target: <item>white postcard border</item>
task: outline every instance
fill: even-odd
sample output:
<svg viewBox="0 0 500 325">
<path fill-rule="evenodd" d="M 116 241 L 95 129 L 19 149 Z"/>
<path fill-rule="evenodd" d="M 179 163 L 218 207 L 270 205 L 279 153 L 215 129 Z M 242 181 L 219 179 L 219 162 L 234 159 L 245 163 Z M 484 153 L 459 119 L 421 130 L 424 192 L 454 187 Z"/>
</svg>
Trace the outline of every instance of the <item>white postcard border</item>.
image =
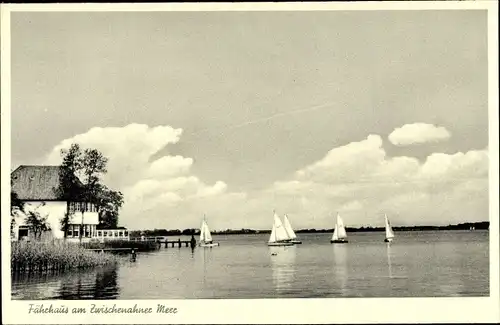
<svg viewBox="0 0 500 325">
<path fill-rule="evenodd" d="M 500 322 L 499 237 L 498 120 L 498 5 L 496 1 L 464 1 L 416 2 L 311 3 L 233 3 L 133 4 L 19 4 L 1 5 L 1 82 L 2 86 L 1 107 L 1 168 L 2 239 L 2 305 L 3 323 L 44 324 L 64 323 L 68 324 L 85 323 L 89 324 L 100 323 L 118 324 L 133 323 L 325 323 L 362 323 L 379 322 L 386 323 L 405 322 L 409 323 L 446 322 Z M 488 10 L 489 76 L 489 130 L 490 172 L 490 297 L 476 298 L 346 298 L 324 299 L 244 299 L 150 300 L 74 301 L 11 301 L 10 265 L 9 218 L 4 217 L 9 206 L 10 152 L 10 71 L 10 13 L 17 11 L 216 11 L 272 11 L 347 10 Z M 106 315 L 86 314 L 28 314 L 29 304 L 57 307 L 63 305 L 69 308 L 78 307 L 89 307 L 93 304 L 127 308 L 135 305 L 156 309 L 157 303 L 179 309 L 177 314 L 110 314 Z M 275 312 L 285 309 L 287 314 Z"/>
</svg>

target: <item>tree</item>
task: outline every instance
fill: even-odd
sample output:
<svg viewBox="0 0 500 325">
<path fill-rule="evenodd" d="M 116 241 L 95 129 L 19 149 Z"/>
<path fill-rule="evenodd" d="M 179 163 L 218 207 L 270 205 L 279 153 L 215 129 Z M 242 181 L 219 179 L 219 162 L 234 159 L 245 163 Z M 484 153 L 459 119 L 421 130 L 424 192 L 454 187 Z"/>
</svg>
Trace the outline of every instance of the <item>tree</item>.
<svg viewBox="0 0 500 325">
<path fill-rule="evenodd" d="M 42 233 L 50 230 L 50 227 L 47 221 L 47 216 L 42 216 L 36 211 L 28 211 L 26 221 L 25 219 L 26 224 L 31 231 L 32 231 L 34 235 L 34 239 L 38 239 L 40 238 Z"/>
<path fill-rule="evenodd" d="M 16 219 L 15 218 L 18 211 L 24 212 L 24 201 L 20 200 L 16 192 L 15 192 L 11 190 L 11 213 L 10 234 L 12 239 L 15 235 L 14 232 L 14 228 L 16 223 Z"/>
<path fill-rule="evenodd" d="M 65 215 L 61 222 L 61 229 L 64 233 L 64 239 L 67 239 L 67 232 L 71 216 L 70 203 L 81 196 L 82 190 L 81 183 L 77 177 L 77 172 L 82 168 L 81 164 L 82 152 L 80 146 L 77 144 L 72 144 L 68 150 L 63 149 L 61 150 L 62 162 L 59 172 L 59 186 L 57 190 L 59 197 L 67 202 Z"/>
<path fill-rule="evenodd" d="M 15 213 L 16 211 L 20 211 L 24 212 L 24 201 L 20 200 L 16 192 L 12 191 L 11 192 L 11 214 Z"/>
<path fill-rule="evenodd" d="M 187 228 L 189 229 L 184 229 L 181 234 L 184 235 L 191 235 L 196 234 L 196 229 L 192 228 Z"/>
<path fill-rule="evenodd" d="M 123 195 L 120 191 L 114 191 L 110 189 L 104 185 L 98 184 L 96 199 L 95 203 L 97 207 L 99 212 L 99 216 L 100 224 L 108 228 L 116 228 L 118 224 L 118 216 L 119 210 L 122 206 L 124 202 Z"/>
<path fill-rule="evenodd" d="M 106 167 L 108 160 L 101 152 L 95 149 L 85 149 L 83 152 L 78 144 L 72 144 L 69 149 L 60 151 L 63 158 L 60 171 L 60 176 L 59 193 L 62 198 L 67 201 L 67 208 L 65 216 L 60 223 L 66 239 L 66 236 L 71 215 L 70 206 L 71 201 L 76 201 L 85 202 L 81 206 L 81 213 L 82 215 L 79 234 L 79 240 L 82 241 L 83 234 L 84 214 L 87 209 L 87 203 L 94 204 L 97 208 L 100 200 L 104 201 L 106 207 L 111 202 L 116 201 L 119 205 L 116 210 L 123 204 L 123 197 L 119 201 L 116 192 L 108 189 L 100 183 L 102 174 L 107 172 Z M 104 211 L 114 211 L 111 207 Z"/>
<path fill-rule="evenodd" d="M 16 216 L 18 211 L 20 211 L 24 213 L 24 201 L 23 201 L 19 198 L 18 194 L 11 189 L 11 196 L 10 195 L 11 201 L 10 200 L 11 205 L 10 214 L 11 215 L 10 232 L 11 238 L 15 237 L 14 232 L 14 228 L 16 221 Z M 11 178 L 11 187 L 12 189 L 13 184 L 13 180 Z"/>
<path fill-rule="evenodd" d="M 83 177 L 83 198 L 82 202 L 85 202 L 81 210 L 82 215 L 79 236 L 80 243 L 82 243 L 84 219 L 84 214 L 88 203 L 92 204 L 96 204 L 96 199 L 98 195 L 98 191 L 103 186 L 99 184 L 101 175 L 106 173 L 107 171 L 106 167 L 108 159 L 104 157 L 102 153 L 95 149 L 86 149 L 81 159 L 81 167 L 79 171 Z"/>
</svg>

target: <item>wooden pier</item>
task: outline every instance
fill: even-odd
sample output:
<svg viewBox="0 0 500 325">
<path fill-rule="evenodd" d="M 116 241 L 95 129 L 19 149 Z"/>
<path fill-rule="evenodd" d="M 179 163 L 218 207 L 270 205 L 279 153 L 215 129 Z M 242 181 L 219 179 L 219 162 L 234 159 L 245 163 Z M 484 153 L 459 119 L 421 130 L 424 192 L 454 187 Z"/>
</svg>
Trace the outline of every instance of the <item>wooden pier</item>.
<svg viewBox="0 0 500 325">
<path fill-rule="evenodd" d="M 167 240 L 159 242 L 161 244 L 165 244 L 165 248 L 168 248 L 168 244 L 169 245 L 172 247 L 183 247 L 181 246 L 190 247 L 191 245 L 191 241 L 189 240 L 182 240 L 178 239 L 180 240 L 173 240 L 169 241 Z M 195 244 L 192 246 L 196 246 L 196 242 Z"/>
<path fill-rule="evenodd" d="M 196 240 L 193 235 L 193 237 L 189 240 L 180 240 L 182 239 L 174 240 L 169 240 L 163 237 L 155 237 L 139 238 L 141 237 L 134 238 L 130 238 L 130 241 L 144 241 L 155 242 L 159 244 L 160 248 L 163 243 L 165 248 L 172 247 L 189 247 L 194 248 L 196 245 Z"/>
</svg>

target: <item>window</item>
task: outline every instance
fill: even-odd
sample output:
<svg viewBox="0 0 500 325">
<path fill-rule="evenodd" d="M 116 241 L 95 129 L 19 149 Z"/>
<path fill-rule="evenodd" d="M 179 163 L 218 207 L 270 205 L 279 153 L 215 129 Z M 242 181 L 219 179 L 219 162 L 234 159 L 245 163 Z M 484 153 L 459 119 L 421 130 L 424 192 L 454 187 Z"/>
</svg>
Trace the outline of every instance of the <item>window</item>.
<svg viewBox="0 0 500 325">
<path fill-rule="evenodd" d="M 128 231 L 124 231 L 124 236 L 127 237 L 128 237 Z"/>
<path fill-rule="evenodd" d="M 123 231 L 119 231 L 119 237 L 123 237 Z"/>
<path fill-rule="evenodd" d="M 97 206 L 95 204 L 87 202 L 70 202 L 70 213 L 75 213 L 80 212 L 83 210 L 82 209 L 86 212 L 98 212 Z"/>
<path fill-rule="evenodd" d="M 24 238 L 22 237 L 28 237 L 29 235 L 29 227 L 25 226 L 19 226 L 18 233 L 18 239 L 21 240 Z"/>
<path fill-rule="evenodd" d="M 102 236 L 102 231 L 97 231 L 97 236 L 100 237 Z"/>
<path fill-rule="evenodd" d="M 103 237 L 107 237 L 107 231 L 103 231 Z"/>
</svg>

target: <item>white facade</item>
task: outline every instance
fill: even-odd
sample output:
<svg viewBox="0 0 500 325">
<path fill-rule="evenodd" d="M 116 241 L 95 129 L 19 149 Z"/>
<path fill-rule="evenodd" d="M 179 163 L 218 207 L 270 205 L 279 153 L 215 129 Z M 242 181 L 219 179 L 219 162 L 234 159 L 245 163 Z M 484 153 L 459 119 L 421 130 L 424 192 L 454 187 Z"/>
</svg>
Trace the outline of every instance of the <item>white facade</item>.
<svg viewBox="0 0 500 325">
<path fill-rule="evenodd" d="M 43 217 L 47 216 L 47 221 L 50 227 L 53 238 L 59 239 L 64 237 L 64 233 L 61 229 L 61 221 L 64 217 L 66 212 L 67 204 L 65 201 L 24 201 L 24 209 L 28 214 L 28 211 L 38 212 Z M 94 236 L 96 227 L 99 223 L 98 212 L 85 212 L 83 217 L 84 225 L 86 225 L 88 237 L 84 237 L 82 241 L 87 241 Z M 17 211 L 16 223 L 13 229 L 14 233 L 14 240 L 19 240 L 20 232 L 22 236 L 25 225 L 26 214 Z M 78 225 L 78 230 L 81 223 L 82 217 L 81 212 L 77 212 L 75 211 L 70 220 L 70 225 Z M 73 236 L 74 232 L 72 232 L 70 237 L 69 235 L 67 240 L 79 240 L 79 236 Z"/>
</svg>

